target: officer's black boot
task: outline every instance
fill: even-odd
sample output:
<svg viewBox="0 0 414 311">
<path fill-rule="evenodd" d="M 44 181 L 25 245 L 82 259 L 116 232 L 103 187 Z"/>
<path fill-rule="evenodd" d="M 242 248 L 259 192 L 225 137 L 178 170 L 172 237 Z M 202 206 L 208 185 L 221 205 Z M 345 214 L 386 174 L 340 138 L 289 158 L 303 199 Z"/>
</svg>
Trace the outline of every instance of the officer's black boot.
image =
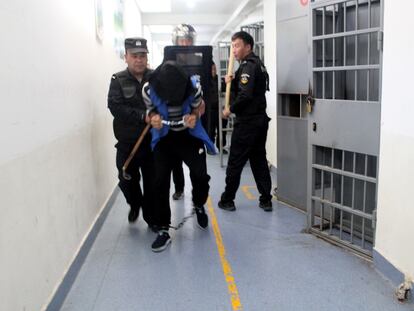
<svg viewBox="0 0 414 311">
<path fill-rule="evenodd" d="M 128 221 L 131 223 L 135 222 L 139 216 L 139 207 L 132 207 L 132 205 L 128 215 Z"/>
<path fill-rule="evenodd" d="M 264 211 L 269 212 L 273 210 L 272 203 L 271 201 L 267 201 L 265 202 L 261 202 L 259 203 L 259 207 L 263 209 Z"/>
<path fill-rule="evenodd" d="M 234 202 L 235 201 L 226 201 L 220 200 L 218 203 L 218 207 L 227 211 L 235 211 L 236 209 Z"/>
<path fill-rule="evenodd" d="M 229 200 L 227 194 L 226 196 L 226 192 L 223 192 L 221 196 L 221 199 L 218 203 L 218 207 L 227 211 L 235 211 L 236 209 L 235 205 L 233 200 Z"/>
<path fill-rule="evenodd" d="M 194 207 L 197 219 L 198 226 L 202 229 L 206 229 L 208 225 L 208 217 L 205 211 L 204 206 L 198 207 L 194 206 L 196 207 Z"/>
</svg>

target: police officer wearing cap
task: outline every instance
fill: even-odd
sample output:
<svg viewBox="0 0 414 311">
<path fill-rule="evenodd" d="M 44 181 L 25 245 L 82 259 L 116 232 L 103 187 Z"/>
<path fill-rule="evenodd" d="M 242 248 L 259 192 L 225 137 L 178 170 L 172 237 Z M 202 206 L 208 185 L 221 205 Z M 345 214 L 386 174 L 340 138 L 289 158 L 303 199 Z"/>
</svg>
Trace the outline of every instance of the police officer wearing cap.
<svg viewBox="0 0 414 311">
<path fill-rule="evenodd" d="M 128 218 L 129 222 L 135 222 L 139 215 L 140 207 L 143 211 L 143 217 L 150 227 L 154 230 L 152 213 L 153 205 L 153 180 L 152 176 L 153 170 L 153 157 L 150 145 L 151 138 L 149 132 L 145 137 L 136 154 L 130 163 L 127 170 L 128 174 L 132 177 L 130 181 L 123 178 L 122 169 L 125 162 L 146 125 L 146 108 L 142 98 L 142 85 L 148 81 L 151 70 L 147 69 L 147 65 L 148 61 L 147 56 L 148 52 L 146 39 L 142 38 L 125 38 L 125 61 L 127 65 L 127 69 L 112 75 L 108 97 L 108 107 L 114 118 L 113 123 L 114 134 L 118 142 L 115 146 L 117 150 L 116 159 L 116 165 L 118 170 L 119 186 L 124 195 L 126 200 L 130 207 Z M 143 189 L 141 189 L 140 183 L 141 175 L 143 182 Z"/>
<path fill-rule="evenodd" d="M 266 157 L 266 140 L 268 128 L 268 124 L 270 120 L 266 113 L 266 102 L 265 93 L 268 89 L 268 75 L 266 69 L 261 61 L 252 51 L 254 43 L 252 36 L 246 32 L 241 31 L 234 34 L 232 38 L 233 53 L 235 57 L 240 63 L 240 67 L 236 72 L 231 87 L 234 97 L 229 109 L 223 110 L 223 116 L 227 117 L 233 112 L 236 116 L 231 141 L 230 153 L 226 173 L 226 185 L 225 190 L 222 194 L 218 206 L 223 209 L 229 211 L 234 211 L 236 208 L 234 202 L 235 196 L 240 183 L 240 179 L 243 168 L 249 159 L 250 164 L 260 196 L 259 201 L 259 207 L 266 211 L 272 211 L 271 179 Z M 226 77 L 226 82 L 230 82 L 232 77 Z"/>
</svg>

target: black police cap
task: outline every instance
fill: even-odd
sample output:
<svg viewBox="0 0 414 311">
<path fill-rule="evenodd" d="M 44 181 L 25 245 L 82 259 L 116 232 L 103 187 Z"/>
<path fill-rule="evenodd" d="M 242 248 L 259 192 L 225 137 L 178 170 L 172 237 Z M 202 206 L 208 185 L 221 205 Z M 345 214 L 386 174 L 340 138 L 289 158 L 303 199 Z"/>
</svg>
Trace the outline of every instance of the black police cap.
<svg viewBox="0 0 414 311">
<path fill-rule="evenodd" d="M 135 37 L 131 38 L 126 38 L 125 41 L 125 51 L 132 54 L 139 53 L 148 53 L 147 44 L 147 40 L 143 38 Z"/>
</svg>

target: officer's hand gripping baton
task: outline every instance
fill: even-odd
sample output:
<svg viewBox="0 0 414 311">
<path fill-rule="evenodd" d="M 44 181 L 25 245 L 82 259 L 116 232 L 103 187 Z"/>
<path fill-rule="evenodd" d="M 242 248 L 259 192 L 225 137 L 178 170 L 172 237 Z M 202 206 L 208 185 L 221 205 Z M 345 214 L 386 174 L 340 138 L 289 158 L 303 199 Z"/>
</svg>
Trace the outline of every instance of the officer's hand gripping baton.
<svg viewBox="0 0 414 311">
<path fill-rule="evenodd" d="M 130 163 L 132 159 L 135 155 L 139 147 L 143 140 L 151 125 L 149 124 L 147 124 L 134 146 L 130 154 L 124 164 L 122 168 L 122 174 L 124 179 L 127 180 L 131 180 L 131 176 L 126 172 L 127 168 Z"/>
</svg>

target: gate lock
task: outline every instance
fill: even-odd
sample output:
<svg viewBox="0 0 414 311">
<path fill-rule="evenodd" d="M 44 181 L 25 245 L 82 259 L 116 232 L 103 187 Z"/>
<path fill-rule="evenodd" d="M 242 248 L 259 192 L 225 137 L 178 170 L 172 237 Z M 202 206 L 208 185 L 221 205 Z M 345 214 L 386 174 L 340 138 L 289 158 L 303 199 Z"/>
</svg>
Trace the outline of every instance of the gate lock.
<svg viewBox="0 0 414 311">
<path fill-rule="evenodd" d="M 309 85 L 308 94 L 306 98 L 306 104 L 307 112 L 310 113 L 312 112 L 314 104 L 315 104 L 315 99 L 314 99 L 312 90 L 310 84 Z"/>
<path fill-rule="evenodd" d="M 310 113 L 311 113 L 315 102 L 314 98 L 310 96 L 307 96 L 306 101 L 307 112 Z"/>
</svg>

